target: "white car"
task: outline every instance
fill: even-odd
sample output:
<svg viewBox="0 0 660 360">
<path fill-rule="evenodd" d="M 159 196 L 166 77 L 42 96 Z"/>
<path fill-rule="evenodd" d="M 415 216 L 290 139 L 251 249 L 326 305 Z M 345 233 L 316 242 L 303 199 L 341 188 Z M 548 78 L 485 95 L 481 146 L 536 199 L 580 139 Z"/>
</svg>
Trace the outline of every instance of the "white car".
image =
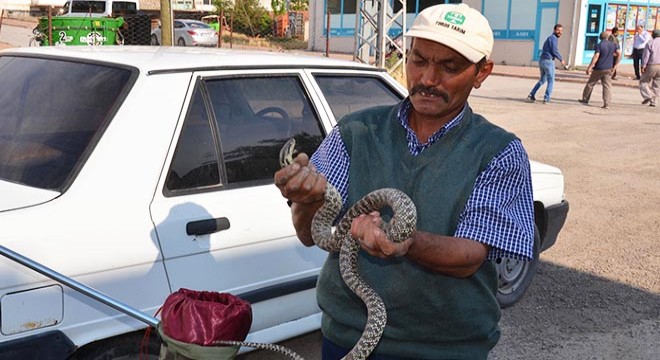
<svg viewBox="0 0 660 360">
<path fill-rule="evenodd" d="M 173 21 L 174 36 L 172 42 L 178 46 L 197 46 L 216 47 L 218 43 L 218 32 L 208 24 L 197 20 L 177 19 Z M 152 31 L 151 36 L 151 45 L 158 45 L 162 44 L 162 39 L 161 28 L 160 26 Z"/>
<path fill-rule="evenodd" d="M 312 56 L 206 49 L 121 46 L 117 47 L 47 47 L 0 50 L 0 245 L 91 287 L 146 314 L 154 315 L 169 294 L 181 288 L 233 293 L 250 302 L 255 313 L 248 341 L 275 342 L 320 328 L 321 317 L 314 294 L 317 276 L 326 256 L 322 250 L 302 246 L 294 234 L 288 206 L 273 183 L 280 148 L 288 138 L 296 138 L 300 150 L 311 154 L 342 115 L 368 106 L 397 103 L 407 91 L 385 72 L 367 65 Z M 0 257 L 0 355 L 15 359 L 68 358 L 89 359 L 137 355 L 145 324 L 4 257 Z M 557 168 L 532 162 L 539 251 L 553 244 L 569 209 L 563 197 L 563 176 Z M 503 299 L 514 303 L 530 283 L 536 262 L 522 262 L 500 259 Z M 151 351 L 157 355 L 158 344 L 152 342 Z"/>
</svg>

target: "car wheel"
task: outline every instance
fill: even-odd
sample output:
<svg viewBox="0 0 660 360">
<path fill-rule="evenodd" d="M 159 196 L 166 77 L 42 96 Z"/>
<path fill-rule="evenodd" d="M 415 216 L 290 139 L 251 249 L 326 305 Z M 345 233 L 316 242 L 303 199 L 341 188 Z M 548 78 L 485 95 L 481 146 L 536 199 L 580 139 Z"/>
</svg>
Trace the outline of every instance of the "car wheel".
<svg viewBox="0 0 660 360">
<path fill-rule="evenodd" d="M 183 38 L 179 38 L 177 41 L 177 45 L 180 46 L 186 46 L 186 43 L 184 39 Z"/>
<path fill-rule="evenodd" d="M 529 261 L 520 260 L 511 258 L 498 258 L 494 261 L 498 274 L 498 283 L 497 300 L 501 308 L 506 308 L 511 306 L 518 302 L 523 296 L 531 284 L 536 272 L 539 260 L 540 238 L 538 231 L 535 226 L 535 231 L 533 253 L 533 259 Z"/>
<path fill-rule="evenodd" d="M 148 342 L 147 347 L 143 348 L 144 331 L 140 331 L 122 335 L 108 339 L 101 340 L 84 346 L 73 354 L 70 359 L 73 360 L 97 360 L 101 359 L 122 360 L 138 360 L 142 359 L 151 360 L 155 360 L 159 359 L 160 347 L 157 331 L 152 329 Z"/>
<path fill-rule="evenodd" d="M 151 35 L 151 45 L 156 46 L 160 45 L 159 44 L 159 43 L 158 39 L 156 35 Z"/>
</svg>

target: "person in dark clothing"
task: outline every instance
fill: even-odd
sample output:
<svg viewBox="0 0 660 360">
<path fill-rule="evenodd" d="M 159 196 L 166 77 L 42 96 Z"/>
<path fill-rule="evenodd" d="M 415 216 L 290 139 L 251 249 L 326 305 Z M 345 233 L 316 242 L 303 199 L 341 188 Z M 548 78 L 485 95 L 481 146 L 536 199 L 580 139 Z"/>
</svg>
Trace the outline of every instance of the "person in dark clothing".
<svg viewBox="0 0 660 360">
<path fill-rule="evenodd" d="M 608 40 L 616 45 L 620 48 L 620 43 L 618 35 L 618 27 L 614 27 L 611 29 L 611 33 L 608 37 Z M 612 73 L 611 77 L 612 81 L 617 79 L 617 71 L 615 67 Z M 622 54 L 618 53 L 620 54 L 614 54 L 615 60 L 614 58 L 614 63 L 618 63 L 621 59 L 616 57 L 620 56 Z"/>
<path fill-rule="evenodd" d="M 601 81 L 603 94 L 603 109 L 609 109 L 611 102 L 611 85 L 612 75 L 616 70 L 618 63 L 621 58 L 621 52 L 618 45 L 608 40 L 609 34 L 605 31 L 600 34 L 600 43 L 596 46 L 595 53 L 590 64 L 586 70 L 586 74 L 590 76 L 587 83 L 584 88 L 582 98 L 577 101 L 587 105 L 592 94 L 593 88 L 598 81 Z"/>
<path fill-rule="evenodd" d="M 540 74 L 540 78 L 536 84 L 535 84 L 527 98 L 527 100 L 532 102 L 536 101 L 535 94 L 543 84 L 547 81 L 547 85 L 543 101 L 544 105 L 550 102 L 554 84 L 555 76 L 555 59 L 559 59 L 564 69 L 567 69 L 567 66 L 558 50 L 558 38 L 563 34 L 563 26 L 557 23 L 554 27 L 553 33 L 545 40 L 539 62 Z"/>
</svg>

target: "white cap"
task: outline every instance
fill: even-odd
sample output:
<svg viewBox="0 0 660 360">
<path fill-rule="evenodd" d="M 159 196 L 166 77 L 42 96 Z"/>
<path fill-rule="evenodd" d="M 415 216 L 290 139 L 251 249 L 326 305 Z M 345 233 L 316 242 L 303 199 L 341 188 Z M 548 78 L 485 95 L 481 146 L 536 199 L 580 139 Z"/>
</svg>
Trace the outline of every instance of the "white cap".
<svg viewBox="0 0 660 360">
<path fill-rule="evenodd" d="M 404 35 L 408 37 L 422 38 L 442 44 L 455 50 L 473 63 L 480 61 L 484 57 L 489 58 L 492 51 L 494 41 L 492 31 L 487 19 L 478 11 L 462 3 L 460 4 L 445 4 L 428 7 L 419 13 L 412 26 Z"/>
</svg>

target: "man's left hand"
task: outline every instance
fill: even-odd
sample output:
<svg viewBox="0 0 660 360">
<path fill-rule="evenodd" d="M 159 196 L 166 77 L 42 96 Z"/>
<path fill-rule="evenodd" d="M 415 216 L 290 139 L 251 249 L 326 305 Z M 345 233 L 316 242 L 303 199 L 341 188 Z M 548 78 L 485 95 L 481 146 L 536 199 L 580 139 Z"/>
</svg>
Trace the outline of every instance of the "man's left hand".
<svg viewBox="0 0 660 360">
<path fill-rule="evenodd" d="M 373 212 L 369 214 L 359 216 L 353 220 L 351 228 L 351 236 L 359 242 L 362 249 L 371 255 L 382 258 L 397 257 L 406 255 L 413 242 L 413 237 L 399 243 L 395 243 L 389 240 L 381 228 L 382 220 L 379 212 Z"/>
</svg>

